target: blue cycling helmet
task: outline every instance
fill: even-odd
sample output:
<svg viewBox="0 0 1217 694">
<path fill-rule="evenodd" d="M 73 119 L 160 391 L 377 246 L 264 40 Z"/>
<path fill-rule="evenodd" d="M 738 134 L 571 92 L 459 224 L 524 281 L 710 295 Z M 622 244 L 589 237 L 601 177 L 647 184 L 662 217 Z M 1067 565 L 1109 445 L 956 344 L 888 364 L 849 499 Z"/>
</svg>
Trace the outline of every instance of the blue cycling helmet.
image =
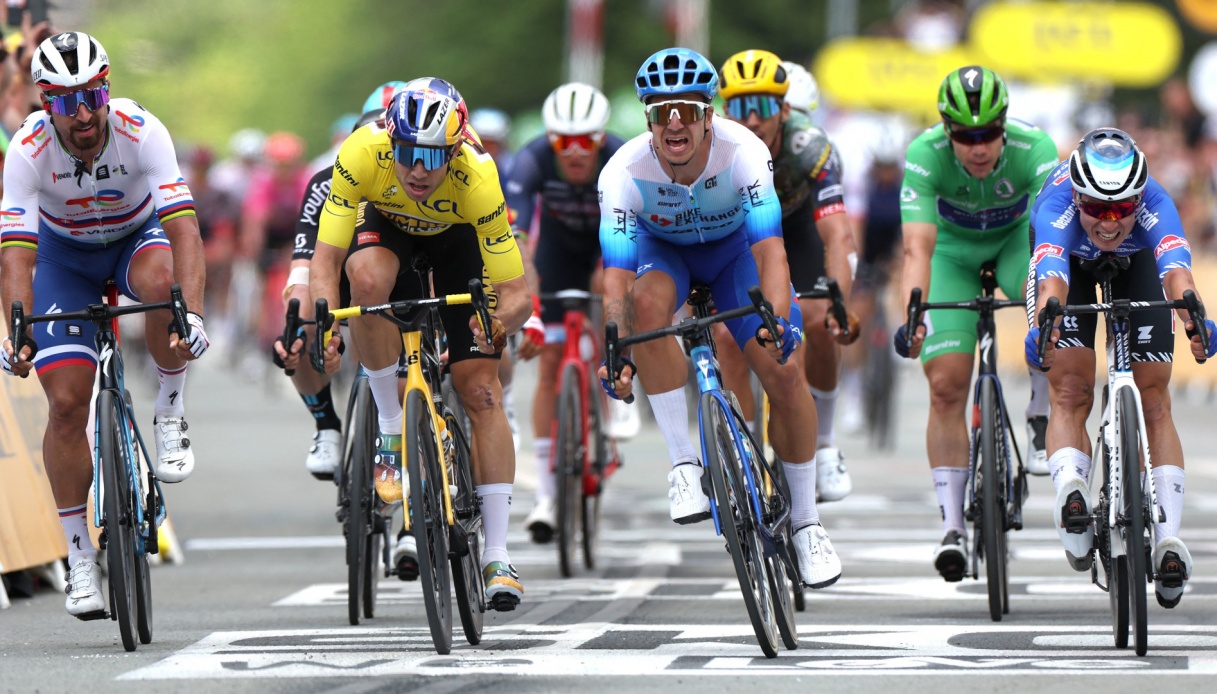
<svg viewBox="0 0 1217 694">
<path fill-rule="evenodd" d="M 668 48 L 656 52 L 643 63 L 636 76 L 636 89 L 638 97 L 644 104 L 651 95 L 671 95 L 693 93 L 704 95 L 708 102 L 716 96 L 719 78 L 716 68 L 703 56 L 695 51 L 684 48 Z"/>
<path fill-rule="evenodd" d="M 405 90 L 394 96 L 385 114 L 386 128 L 391 140 L 417 145 L 437 147 L 452 146 L 460 141 L 467 117 L 460 101 L 454 99 L 448 94 L 429 88 Z"/>
<path fill-rule="evenodd" d="M 376 88 L 366 99 L 360 112 L 361 114 L 376 110 L 382 110 L 386 109 L 392 97 L 401 91 L 406 87 L 406 83 L 401 81 L 390 81 Z"/>
</svg>

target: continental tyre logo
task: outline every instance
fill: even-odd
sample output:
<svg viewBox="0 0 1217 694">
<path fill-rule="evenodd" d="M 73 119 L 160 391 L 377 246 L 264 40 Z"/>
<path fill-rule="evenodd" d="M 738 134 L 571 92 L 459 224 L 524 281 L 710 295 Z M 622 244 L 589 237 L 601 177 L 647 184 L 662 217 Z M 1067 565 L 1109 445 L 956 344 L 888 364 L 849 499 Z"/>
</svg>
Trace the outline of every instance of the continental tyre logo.
<svg viewBox="0 0 1217 694">
<path fill-rule="evenodd" d="M 476 223 L 476 226 L 483 226 L 500 216 L 505 211 L 505 202 L 499 205 L 497 209 L 488 215 L 479 218 Z"/>
</svg>

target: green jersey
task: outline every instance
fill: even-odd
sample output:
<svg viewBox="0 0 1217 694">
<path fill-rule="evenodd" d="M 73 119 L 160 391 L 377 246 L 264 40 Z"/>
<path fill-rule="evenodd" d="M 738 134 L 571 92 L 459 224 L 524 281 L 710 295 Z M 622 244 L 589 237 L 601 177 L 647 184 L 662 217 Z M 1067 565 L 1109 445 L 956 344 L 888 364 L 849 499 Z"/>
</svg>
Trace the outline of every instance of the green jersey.
<svg viewBox="0 0 1217 694">
<path fill-rule="evenodd" d="M 1006 120 L 1007 141 L 993 171 L 982 180 L 970 175 L 955 155 L 949 137 L 940 123 L 917 137 L 908 147 L 901 196 L 902 223 L 921 222 L 936 224 L 941 231 L 973 240 L 979 235 L 989 236 L 1028 228 L 1031 204 L 1047 176 L 1059 162 L 1055 142 L 1039 128 L 1016 120 Z"/>
</svg>

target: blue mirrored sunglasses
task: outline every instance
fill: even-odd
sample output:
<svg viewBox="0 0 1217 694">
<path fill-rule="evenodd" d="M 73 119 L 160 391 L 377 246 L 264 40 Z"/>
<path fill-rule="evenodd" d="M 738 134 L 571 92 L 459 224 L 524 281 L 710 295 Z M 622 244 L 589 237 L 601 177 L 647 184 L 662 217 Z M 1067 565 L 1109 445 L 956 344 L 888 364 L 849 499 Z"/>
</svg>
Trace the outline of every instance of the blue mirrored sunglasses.
<svg viewBox="0 0 1217 694">
<path fill-rule="evenodd" d="M 421 162 L 424 168 L 429 171 L 439 169 L 450 161 L 452 153 L 450 148 L 444 147 L 422 146 L 396 142 L 393 145 L 393 152 L 396 162 L 408 168 L 412 168 L 416 163 Z"/>
<path fill-rule="evenodd" d="M 50 103 L 52 112 L 62 115 L 73 116 L 77 114 L 79 106 L 83 104 L 91 113 L 110 101 L 107 83 L 99 87 L 79 90 L 63 94 L 46 97 Z"/>
<path fill-rule="evenodd" d="M 771 95 L 747 95 L 730 98 L 726 102 L 727 115 L 734 120 L 742 121 L 747 119 L 749 115 L 754 112 L 762 119 L 767 119 L 781 112 L 782 101 L 776 97 Z"/>
</svg>

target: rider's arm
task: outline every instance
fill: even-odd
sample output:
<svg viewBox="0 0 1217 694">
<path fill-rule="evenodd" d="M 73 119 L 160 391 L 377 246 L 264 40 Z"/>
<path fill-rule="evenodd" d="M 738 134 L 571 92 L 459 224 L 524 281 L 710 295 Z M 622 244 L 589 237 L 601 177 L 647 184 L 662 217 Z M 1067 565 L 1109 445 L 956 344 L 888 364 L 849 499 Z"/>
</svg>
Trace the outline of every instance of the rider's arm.
<svg viewBox="0 0 1217 694">
<path fill-rule="evenodd" d="M 825 249 L 825 269 L 828 275 L 835 278 L 844 296 L 849 298 L 858 259 L 858 251 L 846 211 L 842 181 L 842 167 L 839 154 L 829 141 L 825 139 L 825 151 L 815 160 L 824 164 L 813 167 L 809 174 L 812 198 L 809 202 L 814 206 L 813 216 Z"/>
<path fill-rule="evenodd" d="M 633 333 L 633 309 L 632 294 L 638 265 L 637 234 L 646 232 L 638 223 L 638 213 L 642 204 L 641 196 L 617 155 L 607 162 L 598 179 L 598 193 L 600 201 L 600 214 L 599 235 L 604 269 L 603 280 L 604 287 L 603 300 L 604 322 L 616 322 L 622 337 Z"/>
<path fill-rule="evenodd" d="M 0 293 L 3 303 L 0 312 L 5 318 L 3 322 L 8 325 L 7 317 L 12 301 L 22 301 L 26 311 L 33 311 L 33 269 L 36 261 L 38 241 L 38 208 L 39 190 L 37 173 L 23 152 L 14 146 L 10 151 L 3 170 L 4 190 L 0 223 Z M 24 127 L 17 134 L 22 134 L 28 129 Z"/>
<path fill-rule="evenodd" d="M 166 129 L 152 114 L 144 112 L 146 136 L 140 146 L 140 164 L 147 181 L 159 221 L 171 245 L 175 281 L 181 286 L 186 303 L 192 313 L 203 315 L 203 292 L 205 276 L 205 256 L 192 196 L 180 172 L 171 137 Z"/>
<path fill-rule="evenodd" d="M 515 240 L 515 235 L 508 221 L 509 216 L 497 175 L 493 169 L 493 159 L 483 153 L 478 160 L 490 172 L 468 191 L 464 204 L 478 236 L 480 250 L 487 276 L 495 291 L 497 298 L 493 314 L 502 324 L 508 335 L 518 332 L 532 312 L 531 296 L 524 274 L 524 266 L 519 247 Z"/>
<path fill-rule="evenodd" d="M 751 248 L 757 267 L 762 292 L 773 308 L 774 315 L 790 320 L 791 300 L 791 284 L 788 261 L 783 240 L 780 236 L 767 238 L 753 244 Z"/>
<path fill-rule="evenodd" d="M 937 201 L 937 173 L 939 162 L 929 135 L 924 133 L 910 144 L 906 153 L 905 171 L 900 196 L 904 263 L 901 300 L 906 302 L 913 288 L 920 288 L 927 299 L 930 291 L 931 260 L 936 242 L 938 218 Z"/>
<path fill-rule="evenodd" d="M 508 221 L 516 234 L 521 253 L 527 283 L 531 292 L 540 293 L 540 280 L 535 267 L 533 253 L 535 242 L 529 238 L 542 177 L 534 150 L 534 146 L 531 142 L 518 152 L 513 162 L 509 176 L 504 179 L 503 190 L 507 207 Z M 546 140 L 546 151 L 552 153 Z"/>
<path fill-rule="evenodd" d="M 620 337 L 624 337 L 632 333 L 634 317 L 632 295 L 636 274 L 628 270 L 616 267 L 606 267 L 603 274 L 603 283 L 604 287 L 603 302 L 604 323 L 614 322 L 618 325 Z"/>
<path fill-rule="evenodd" d="M 202 316 L 204 311 L 205 254 L 196 216 L 192 214 L 162 221 L 162 227 L 171 245 L 175 282 L 181 286 L 183 297 L 190 312 Z"/>
<path fill-rule="evenodd" d="M 931 278 L 931 260 L 936 243 L 937 225 L 933 223 L 905 221 L 902 225 L 904 263 L 901 292 L 901 301 L 907 301 L 913 288 L 921 288 L 924 297 L 928 297 Z"/>
</svg>

